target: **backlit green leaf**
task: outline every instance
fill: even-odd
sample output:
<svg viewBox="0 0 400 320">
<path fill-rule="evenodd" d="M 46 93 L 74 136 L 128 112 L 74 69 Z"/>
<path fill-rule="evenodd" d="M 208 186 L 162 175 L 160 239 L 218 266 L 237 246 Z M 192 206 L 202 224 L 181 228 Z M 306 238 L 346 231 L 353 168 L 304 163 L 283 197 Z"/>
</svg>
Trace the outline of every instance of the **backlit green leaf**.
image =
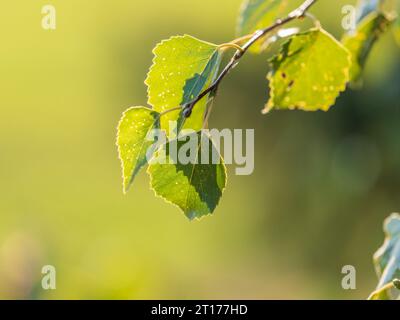
<svg viewBox="0 0 400 320">
<path fill-rule="evenodd" d="M 375 253 L 374 258 L 374 262 L 377 274 L 380 280 L 377 289 L 379 289 L 390 283 L 397 278 L 400 278 L 400 214 L 393 214 L 385 220 L 384 227 L 385 234 L 386 236 L 385 241 L 381 248 Z"/>
<path fill-rule="evenodd" d="M 146 153 L 153 143 L 145 138 L 152 129 L 157 129 L 159 126 L 160 114 L 150 109 L 143 107 L 133 107 L 124 112 L 118 126 L 117 143 L 119 155 L 121 162 L 123 174 L 123 189 L 125 193 L 127 191 L 134 178 L 139 171 L 147 162 Z"/>
<path fill-rule="evenodd" d="M 397 0 L 358 0 L 356 11 L 357 11 L 357 22 L 361 21 L 371 13 L 375 12 L 376 13 L 382 13 L 392 15 L 396 9 L 400 4 Z"/>
<path fill-rule="evenodd" d="M 151 186 L 157 195 L 180 208 L 190 220 L 204 216 L 213 213 L 225 188 L 227 179 L 226 170 L 223 160 L 208 136 L 199 132 L 187 135 L 178 140 L 171 141 L 161 149 L 155 153 L 155 158 L 158 158 L 158 162 L 150 164 L 148 169 L 151 179 Z M 187 139 L 194 139 L 194 149 L 192 149 L 192 161 L 187 164 L 183 164 L 182 159 L 178 159 L 171 150 L 174 150 L 173 143 L 176 143 L 177 155 L 180 151 L 186 153 Z M 212 162 L 212 156 L 214 151 L 219 163 Z M 162 164 L 171 157 L 176 161 L 173 163 L 169 162 Z M 207 159 L 206 163 L 202 159 Z"/>
<path fill-rule="evenodd" d="M 258 30 L 265 28 L 273 24 L 277 19 L 285 16 L 298 5 L 300 1 L 294 0 L 245 0 L 242 5 L 241 8 L 237 26 L 237 34 L 239 37 L 251 34 Z M 262 41 L 258 41 L 249 49 L 253 52 L 256 53 L 263 51 L 265 47 Z"/>
<path fill-rule="evenodd" d="M 349 52 L 340 43 L 324 30 L 320 29 L 313 29 L 307 32 L 292 36 L 282 47 L 279 53 L 271 59 L 271 72 L 267 75 L 270 82 L 270 99 L 264 111 L 265 113 L 274 108 L 279 109 L 299 109 L 308 111 L 327 110 L 334 104 L 336 99 L 342 91 L 344 91 L 349 78 L 350 58 Z"/>
<path fill-rule="evenodd" d="M 217 46 L 213 44 L 199 40 L 190 36 L 186 35 L 182 36 L 173 37 L 158 44 L 153 51 L 154 55 L 153 64 L 145 82 L 148 87 L 148 102 L 156 111 L 161 112 L 184 105 L 192 100 L 196 97 L 213 82 L 217 74 L 221 58 L 220 52 Z M 201 128 L 207 101 L 206 97 L 196 105 L 191 116 L 186 122 L 184 128 L 190 128 L 194 130 L 200 130 Z M 169 121 L 178 121 L 181 111 L 178 110 L 164 115 L 161 120 L 161 128 L 168 130 Z"/>
<path fill-rule="evenodd" d="M 381 0 L 359 0 L 357 4 L 357 9 L 356 7 L 357 15 L 357 22 L 361 21 L 372 12 L 378 12 L 380 11 L 382 6 L 385 1 Z"/>
<path fill-rule="evenodd" d="M 368 296 L 368 300 L 390 300 L 390 291 L 393 287 L 394 286 L 390 283 L 379 289 L 378 289 L 371 293 L 369 297 Z"/>
<path fill-rule="evenodd" d="M 254 32 L 260 29 L 267 27 L 284 14 L 285 10 L 288 6 L 288 0 L 245 0 L 242 5 L 238 21 L 237 32 L 239 36 L 243 36 Z"/>
<path fill-rule="evenodd" d="M 393 21 L 393 19 L 383 13 L 373 12 L 362 19 L 359 23 L 356 30 L 346 34 L 342 40 L 342 42 L 349 50 L 352 56 L 352 66 L 350 72 L 350 77 L 351 81 L 355 82 L 360 79 L 363 70 L 366 64 L 369 55 L 376 42 L 386 31 Z"/>
</svg>

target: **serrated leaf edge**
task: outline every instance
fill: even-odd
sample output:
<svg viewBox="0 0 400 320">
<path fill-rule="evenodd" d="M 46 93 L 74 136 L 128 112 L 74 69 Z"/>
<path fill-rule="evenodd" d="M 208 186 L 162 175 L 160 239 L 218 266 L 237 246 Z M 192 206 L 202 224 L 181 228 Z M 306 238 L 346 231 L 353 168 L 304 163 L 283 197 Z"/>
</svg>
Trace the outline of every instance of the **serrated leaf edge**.
<svg viewBox="0 0 400 320">
<path fill-rule="evenodd" d="M 124 160 L 122 159 L 121 154 L 121 150 L 118 141 L 120 134 L 120 126 L 124 118 L 127 113 L 134 109 L 144 109 L 149 110 L 155 113 L 157 113 L 156 111 L 151 108 L 140 106 L 134 106 L 136 107 L 131 107 L 127 109 L 123 112 L 121 117 L 118 123 L 117 129 L 116 144 L 118 151 L 118 160 L 119 158 L 122 173 L 123 189 L 123 194 L 127 193 L 131 185 L 134 178 L 134 176 L 131 177 L 129 182 L 126 186 L 125 175 Z M 154 127 L 154 125 L 160 118 L 160 114 L 154 122 L 152 127 Z M 144 140 L 141 147 L 141 151 L 142 149 L 144 144 Z M 136 158 L 136 162 L 138 161 L 138 157 Z M 138 154 L 140 155 L 141 153 Z"/>
<path fill-rule="evenodd" d="M 150 76 L 150 75 L 154 68 L 157 64 L 156 61 L 158 57 L 156 53 L 156 52 L 159 47 L 172 40 L 178 39 L 182 39 L 188 37 L 189 37 L 205 44 L 215 47 L 215 51 L 219 50 L 218 49 L 218 45 L 215 44 L 210 42 L 204 41 L 190 35 L 186 34 L 183 35 L 173 36 L 167 39 L 165 39 L 159 42 L 152 50 L 153 57 L 152 61 L 152 65 L 151 65 L 144 81 L 145 86 L 146 84 L 147 90 L 148 104 L 154 108 L 155 106 L 151 103 L 150 98 L 150 84 L 148 83 Z"/>
<path fill-rule="evenodd" d="M 228 179 L 227 168 L 225 164 L 224 160 L 221 154 L 220 153 L 221 163 L 224 170 L 225 179 L 225 183 L 222 189 L 221 190 L 221 196 L 218 200 L 216 204 L 215 209 L 207 214 L 197 217 L 197 216 L 192 219 L 189 218 L 181 207 L 170 200 L 159 194 L 157 192 L 153 187 L 153 182 L 154 178 L 151 173 L 150 170 L 151 165 L 147 168 L 146 172 L 148 173 L 149 177 L 149 184 L 150 190 L 152 190 L 157 198 L 163 199 L 166 203 L 170 204 L 176 207 L 191 221 L 199 221 L 208 216 L 212 215 L 219 204 L 223 194 L 226 188 L 228 183 Z M 213 143 L 211 139 L 211 137 L 209 137 L 211 142 Z"/>
<path fill-rule="evenodd" d="M 282 44 L 281 48 L 288 43 L 292 41 L 293 38 L 299 36 L 312 32 L 319 31 L 323 33 L 329 37 L 333 40 L 343 49 L 347 52 L 349 65 L 343 70 L 346 81 L 344 83 L 339 89 L 339 93 L 331 105 L 327 106 L 318 107 L 314 110 L 307 110 L 305 106 L 291 106 L 287 108 L 281 108 L 278 106 L 274 106 L 273 103 L 275 97 L 274 94 L 274 81 L 272 81 L 273 74 L 271 70 L 267 75 L 267 79 L 269 82 L 270 93 L 270 97 L 263 111 L 264 114 L 268 112 L 273 109 L 282 110 L 300 110 L 308 112 L 314 112 L 319 110 L 325 112 L 329 111 L 331 107 L 335 105 L 338 97 L 345 91 L 350 80 L 350 70 L 352 62 L 352 56 L 349 50 L 339 41 L 332 35 L 328 32 L 321 28 L 314 28 L 304 32 L 300 33 L 293 36 L 289 38 L 286 42 Z"/>
</svg>

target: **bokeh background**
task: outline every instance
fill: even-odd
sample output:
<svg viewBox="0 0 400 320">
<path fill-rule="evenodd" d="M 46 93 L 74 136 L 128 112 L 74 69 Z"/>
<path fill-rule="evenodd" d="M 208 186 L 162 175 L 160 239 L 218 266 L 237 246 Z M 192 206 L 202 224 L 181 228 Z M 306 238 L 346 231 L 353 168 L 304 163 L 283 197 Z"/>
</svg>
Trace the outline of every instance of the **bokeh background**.
<svg viewBox="0 0 400 320">
<path fill-rule="evenodd" d="M 170 36 L 186 33 L 214 43 L 222 43 L 233 39 L 237 15 L 241 0 L 170 0 L 166 1 L 118 0 L 95 1 L 61 0 L 3 0 L 1 4 L 0 93 L 0 298 L 37 299 L 101 299 L 105 298 L 118 299 L 361 299 L 365 298 L 377 283 L 372 263 L 372 254 L 383 241 L 382 220 L 391 213 L 400 210 L 400 90 L 400 51 L 389 32 L 376 46 L 367 68 L 363 90 L 346 92 L 328 113 L 313 113 L 276 111 L 264 116 L 259 113 L 268 97 L 266 76 L 268 55 L 247 56 L 222 85 L 210 124 L 218 128 L 256 128 L 256 167 L 253 176 L 234 176 L 232 167 L 227 189 L 214 216 L 191 223 L 174 207 L 153 196 L 144 170 L 127 196 L 122 195 L 120 166 L 115 145 L 116 127 L 121 114 L 127 107 L 146 104 L 146 89 L 143 82 L 152 59 L 151 50 L 157 42 Z M 341 33 L 341 6 L 355 1 L 322 1 L 312 10 L 323 22 L 324 27 L 338 37 Z M 57 30 L 48 32 L 41 28 L 41 7 L 46 4 L 53 4 L 57 11 Z M 357 290 L 344 291 L 341 286 L 341 266 L 352 264 L 357 268 Z M 57 268 L 57 290 L 44 291 L 41 287 L 41 267 L 48 264 Z"/>
</svg>

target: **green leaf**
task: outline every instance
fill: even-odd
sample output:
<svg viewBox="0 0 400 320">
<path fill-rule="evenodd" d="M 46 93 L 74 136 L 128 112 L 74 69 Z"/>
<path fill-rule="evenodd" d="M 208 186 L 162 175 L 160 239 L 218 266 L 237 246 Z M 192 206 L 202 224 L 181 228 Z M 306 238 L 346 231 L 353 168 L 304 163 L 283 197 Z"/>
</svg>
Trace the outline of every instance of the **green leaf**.
<svg viewBox="0 0 400 320">
<path fill-rule="evenodd" d="M 347 34 L 343 37 L 342 42 L 350 51 L 352 58 L 352 66 L 350 72 L 350 78 L 352 82 L 356 82 L 360 79 L 370 53 L 373 47 L 378 40 L 386 31 L 393 21 L 391 17 L 382 13 L 375 12 L 371 12 L 360 21 L 356 30 Z"/>
<path fill-rule="evenodd" d="M 378 12 L 380 11 L 382 6 L 385 1 L 379 0 L 359 0 L 357 6 L 356 10 L 357 12 L 357 22 L 361 21 L 372 12 Z"/>
<path fill-rule="evenodd" d="M 369 295 L 368 300 L 390 300 L 390 290 L 394 287 L 392 283 L 389 283 L 381 288 L 376 290 Z"/>
<path fill-rule="evenodd" d="M 376 271 L 379 278 L 379 283 L 377 287 L 377 291 L 382 288 L 396 279 L 400 277 L 400 214 L 393 214 L 388 218 L 386 219 L 384 225 L 384 229 L 386 237 L 384 243 L 380 249 L 374 254 L 374 262 Z M 388 292 L 385 294 L 389 294 Z"/>
<path fill-rule="evenodd" d="M 146 137 L 152 129 L 156 129 L 160 127 L 159 121 L 160 119 L 160 114 L 148 108 L 142 107 L 132 107 L 124 112 L 118 126 L 117 143 L 119 155 L 121 162 L 123 174 L 123 189 L 124 193 L 128 190 L 135 177 L 139 171 L 147 162 L 146 152 L 147 152 L 154 142 L 147 140 Z"/>
<path fill-rule="evenodd" d="M 237 27 L 237 34 L 239 37 L 251 34 L 258 30 L 262 29 L 271 25 L 279 18 L 281 18 L 287 14 L 292 9 L 296 8 L 296 1 L 291 0 L 289 5 L 289 0 L 245 0 L 241 7 Z M 261 40 L 253 45 L 250 49 L 253 53 L 260 53 L 265 48 Z"/>
<path fill-rule="evenodd" d="M 345 90 L 349 78 L 350 56 L 346 48 L 324 30 L 317 28 L 307 32 L 292 36 L 282 47 L 279 53 L 270 60 L 272 69 L 267 78 L 270 84 L 270 99 L 265 108 L 264 113 L 269 112 L 272 108 L 283 109 L 299 109 L 307 111 L 311 111 L 322 110 L 327 111 L 335 102 L 340 93 Z"/>
<path fill-rule="evenodd" d="M 396 5 L 398 5 L 398 0 L 359 0 L 357 4 L 357 9 L 356 7 L 357 15 L 357 22 L 361 21 L 371 13 L 375 12 L 376 13 L 380 13 L 392 15 L 396 9 Z"/>
<path fill-rule="evenodd" d="M 226 185 L 227 176 L 224 162 L 208 135 L 199 132 L 180 137 L 178 140 L 171 141 L 161 149 L 156 152 L 154 157 L 148 168 L 148 172 L 151 178 L 151 187 L 155 191 L 156 195 L 179 207 L 190 220 L 204 216 L 213 213 L 219 202 L 221 196 Z M 183 164 L 183 161 L 179 161 L 172 151 L 174 148 L 173 143 L 176 143 L 177 154 L 184 151 L 186 155 L 187 142 L 192 139 L 194 147 L 191 154 L 192 161 L 187 164 Z M 214 151 L 219 163 L 211 162 Z M 174 159 L 174 162 L 165 162 L 170 158 Z M 159 158 L 157 162 L 153 163 L 154 158 Z M 207 158 L 207 162 L 202 161 Z"/>
<path fill-rule="evenodd" d="M 397 0 L 380 0 L 376 10 L 375 11 L 394 17 L 396 17 L 397 16 L 396 11 L 398 11 L 400 8 L 400 2 Z"/>
<path fill-rule="evenodd" d="M 250 34 L 260 29 L 267 27 L 272 24 L 275 20 L 281 17 L 284 13 L 288 6 L 288 0 L 245 0 L 241 7 L 237 28 L 237 32 L 239 36 L 242 36 Z"/>
<path fill-rule="evenodd" d="M 158 44 L 153 51 L 154 55 L 153 64 L 144 83 L 148 86 L 148 102 L 156 111 L 161 112 L 184 105 L 192 100 L 197 96 L 213 82 L 217 74 L 221 60 L 221 55 L 217 45 L 202 41 L 188 35 L 173 37 Z M 189 128 L 197 131 L 201 129 L 208 97 L 206 97 L 196 105 L 191 116 L 186 122 L 184 128 Z M 164 115 L 161 120 L 161 128 L 166 129 L 168 134 L 169 125 L 169 121 L 178 121 L 182 112 L 178 110 Z"/>
<path fill-rule="evenodd" d="M 400 280 L 398 279 L 394 279 L 393 282 L 393 286 L 398 290 L 400 290 Z"/>
</svg>

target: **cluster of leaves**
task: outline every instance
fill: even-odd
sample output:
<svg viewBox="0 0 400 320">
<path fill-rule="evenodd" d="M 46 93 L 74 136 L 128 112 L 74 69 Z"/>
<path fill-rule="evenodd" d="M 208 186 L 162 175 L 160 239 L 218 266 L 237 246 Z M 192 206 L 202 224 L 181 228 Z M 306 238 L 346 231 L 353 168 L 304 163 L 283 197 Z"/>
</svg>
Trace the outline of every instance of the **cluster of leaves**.
<svg viewBox="0 0 400 320">
<path fill-rule="evenodd" d="M 147 153 L 153 142 L 146 139 L 153 129 L 164 129 L 167 133 L 170 140 L 164 148 L 169 150 L 168 144 L 177 139 L 178 132 L 170 132 L 169 121 L 177 121 L 179 129 L 190 129 L 200 132 L 203 125 L 203 118 L 209 104 L 208 98 L 203 99 L 199 102 L 189 118 L 183 116 L 182 108 L 175 107 L 187 103 L 197 96 L 215 80 L 221 60 L 221 51 L 216 45 L 198 40 L 190 36 L 186 35 L 171 38 L 158 44 L 153 52 L 155 56 L 151 69 L 145 82 L 148 87 L 148 103 L 153 107 L 133 107 L 124 112 L 118 127 L 117 143 L 123 171 L 123 191 L 127 191 L 140 169 L 147 164 Z M 218 203 L 226 184 L 226 170 L 222 160 L 216 165 L 168 163 L 162 165 L 158 163 L 150 164 L 147 171 L 150 176 L 151 186 L 157 195 L 178 206 L 190 219 L 199 218 L 212 212 Z M 183 147 L 179 136 L 178 149 Z M 198 153 L 202 152 L 201 148 L 202 144 L 198 144 Z"/>
<path fill-rule="evenodd" d="M 246 0 L 241 9 L 237 29 L 238 39 L 226 44 L 218 45 L 202 41 L 188 35 L 173 37 L 158 44 L 153 51 L 154 59 L 145 83 L 148 88 L 148 107 L 133 107 L 124 112 L 118 127 L 117 143 L 123 171 L 123 188 L 125 193 L 140 170 L 147 164 L 146 155 L 151 144 L 146 138 L 153 128 L 167 131 L 169 141 L 165 147 L 179 137 L 180 129 L 192 129 L 199 133 L 207 124 L 216 90 L 206 91 L 221 77 L 220 69 L 224 55 L 228 54 L 228 48 L 237 48 L 236 54 L 245 52 L 245 48 L 254 53 L 261 53 L 273 42 L 278 42 L 282 45 L 270 62 L 270 70 L 267 77 L 269 81 L 269 100 L 266 104 L 264 113 L 274 109 L 299 109 L 307 111 L 328 110 L 335 102 L 340 93 L 344 91 L 349 83 L 359 81 L 368 56 L 374 44 L 395 20 L 392 6 L 386 4 L 394 0 L 367 0 L 359 2 L 357 28 L 346 33 L 341 41 L 337 40 L 321 26 L 320 22 L 313 18 L 314 26 L 308 29 L 296 28 L 285 29 L 283 24 L 269 32 L 246 48 L 248 41 L 257 35 L 258 30 L 273 25 L 282 18 L 289 17 L 305 6 L 319 2 L 313 1 L 288 0 Z M 225 166 L 222 159 L 218 165 L 178 164 L 168 164 L 162 165 L 150 163 L 147 171 L 150 176 L 151 187 L 157 195 L 178 206 L 189 219 L 199 218 L 212 213 L 216 207 L 225 187 L 227 178 Z M 169 121 L 177 121 L 179 127 L 173 132 L 169 132 Z M 196 100 L 196 104 L 188 113 L 187 106 Z M 295 18 L 304 18 L 306 10 Z M 199 144 L 198 153 L 202 152 Z"/>
<path fill-rule="evenodd" d="M 374 262 L 376 271 L 379 278 L 379 282 L 375 291 L 369 297 L 370 300 L 386 300 L 394 298 L 400 299 L 400 274 L 400 214 L 393 214 L 384 221 L 384 230 L 386 237 L 384 243 L 374 255 Z"/>
</svg>

